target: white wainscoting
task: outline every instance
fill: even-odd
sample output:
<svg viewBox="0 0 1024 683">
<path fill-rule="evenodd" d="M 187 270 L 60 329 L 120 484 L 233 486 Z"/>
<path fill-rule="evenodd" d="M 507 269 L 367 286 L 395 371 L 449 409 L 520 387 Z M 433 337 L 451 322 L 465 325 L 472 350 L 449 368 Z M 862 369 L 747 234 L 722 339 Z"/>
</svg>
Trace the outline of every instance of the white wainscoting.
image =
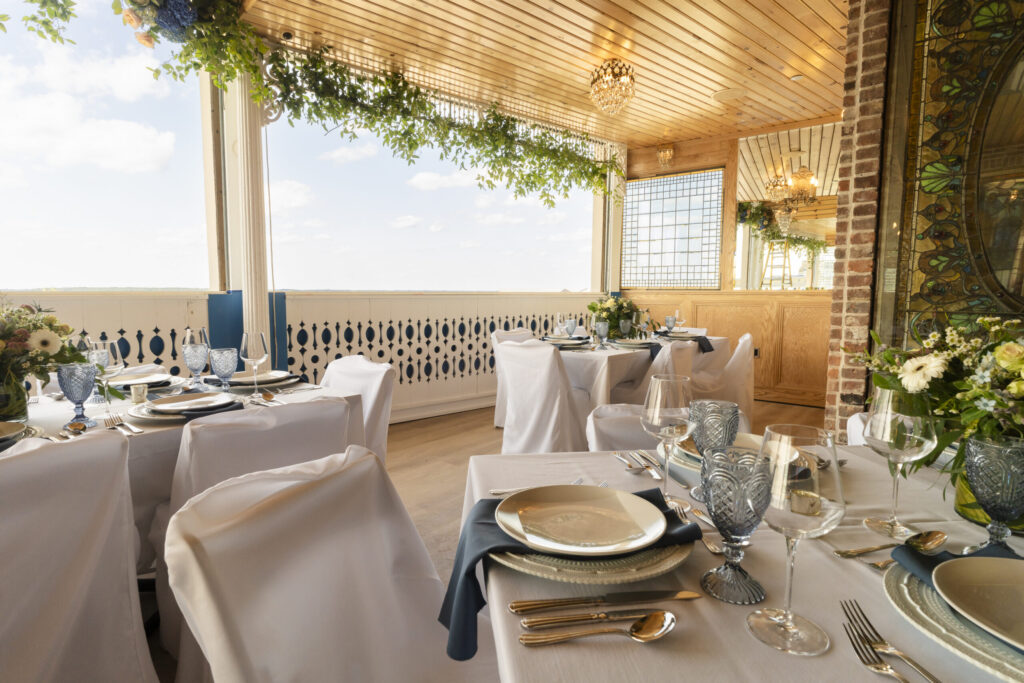
<svg viewBox="0 0 1024 683">
<path fill-rule="evenodd" d="M 542 334 L 552 329 L 557 313 L 574 313 L 585 321 L 586 305 L 599 295 L 591 293 L 381 293 L 287 292 L 287 326 L 289 369 L 316 382 L 330 361 L 340 356 L 361 353 L 373 360 L 392 363 L 401 378 L 394 391 L 392 422 L 406 421 L 493 405 L 496 390 L 490 335 L 491 329 L 524 326 Z"/>
</svg>

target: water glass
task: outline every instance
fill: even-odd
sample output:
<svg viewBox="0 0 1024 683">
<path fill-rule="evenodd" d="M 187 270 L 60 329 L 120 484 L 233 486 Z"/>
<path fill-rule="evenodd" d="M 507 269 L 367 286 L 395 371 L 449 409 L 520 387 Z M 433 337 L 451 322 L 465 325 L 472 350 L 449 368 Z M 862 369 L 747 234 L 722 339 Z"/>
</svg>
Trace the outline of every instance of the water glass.
<svg viewBox="0 0 1024 683">
<path fill-rule="evenodd" d="M 676 317 L 672 316 L 666 316 L 665 320 L 665 324 L 667 332 L 671 332 L 674 328 L 676 323 Z"/>
<path fill-rule="evenodd" d="M 888 458 L 893 466 L 893 479 L 891 515 L 889 519 L 867 518 L 863 520 L 864 527 L 896 539 L 903 540 L 917 532 L 898 521 L 897 514 L 899 484 L 904 466 L 909 463 L 923 458 L 933 450 L 938 440 L 933 425 L 928 417 L 908 415 L 901 412 L 902 406 L 897 393 L 891 390 L 875 387 L 863 438 L 868 446 L 877 453 Z"/>
<path fill-rule="evenodd" d="M 811 656 L 821 654 L 828 650 L 830 643 L 828 635 L 812 621 L 791 611 L 794 560 L 798 542 L 803 539 L 817 538 L 828 533 L 839 525 L 846 510 L 832 435 L 821 429 L 799 425 L 771 425 L 766 428 L 760 451 L 768 460 L 771 497 L 763 519 L 772 529 L 785 537 L 787 549 L 787 570 L 784 608 L 764 608 L 751 613 L 747 619 L 748 630 L 759 640 L 786 653 Z"/>
<path fill-rule="evenodd" d="M 632 321 L 629 319 L 623 319 L 619 321 L 619 330 L 623 338 L 627 338 L 630 333 L 632 326 Z"/>
<path fill-rule="evenodd" d="M 609 332 L 609 325 L 608 321 L 596 321 L 594 327 L 596 336 L 598 337 L 599 341 L 598 349 L 606 349 L 605 342 L 607 340 Z"/>
<path fill-rule="evenodd" d="M 209 347 L 208 339 L 205 328 L 194 330 L 186 328 L 182 340 L 182 347 L 185 365 L 192 374 L 192 381 L 189 389 L 202 389 L 201 374 L 206 367 L 208 361 Z"/>
<path fill-rule="evenodd" d="M 728 401 L 701 399 L 690 403 L 690 418 L 694 425 L 692 438 L 699 454 L 704 458 L 707 452 L 722 451 L 733 444 L 737 436 L 739 424 L 739 408 L 737 404 Z M 696 501 L 703 502 L 703 486 L 691 488 L 690 494 Z"/>
<path fill-rule="evenodd" d="M 111 379 L 125 370 L 125 363 L 117 341 L 87 339 L 89 348 L 86 353 L 86 358 L 99 367 L 98 376 L 103 387 L 103 395 L 102 400 L 95 400 L 96 403 L 105 402 L 108 415 L 110 411 L 109 383 Z"/>
<path fill-rule="evenodd" d="M 254 389 L 253 394 L 249 397 L 251 401 L 262 402 L 262 397 L 258 389 L 257 368 L 268 359 L 269 353 L 264 332 L 245 331 L 243 335 L 239 349 L 239 356 L 246 364 L 252 368 Z"/>
<path fill-rule="evenodd" d="M 689 405 L 691 397 L 690 382 L 689 377 L 673 375 L 654 375 L 651 379 L 641 415 L 641 424 L 645 431 L 662 440 L 658 449 L 664 475 L 662 482 L 663 495 L 668 495 L 669 465 L 672 449 L 692 433 L 693 424 L 690 420 Z"/>
<path fill-rule="evenodd" d="M 751 535 L 760 523 L 770 500 L 771 488 L 769 460 L 757 450 L 737 447 L 727 447 L 723 449 L 709 449 L 703 455 L 701 482 L 708 511 L 723 540 L 725 564 L 702 575 L 701 584 L 705 591 L 714 597 L 727 603 L 748 605 L 760 602 L 765 598 L 765 592 L 760 583 L 751 577 L 740 565 Z"/>
<path fill-rule="evenodd" d="M 565 331 L 568 336 L 572 336 L 577 328 L 577 320 L 570 315 L 570 317 L 567 317 L 564 321 Z"/>
<path fill-rule="evenodd" d="M 75 415 L 64 427 L 83 425 L 88 428 L 96 425 L 95 421 L 85 415 L 84 410 L 84 403 L 94 388 L 98 370 L 96 366 L 90 362 L 84 363 L 59 364 L 57 368 L 58 383 L 64 395 L 75 407 Z"/>
<path fill-rule="evenodd" d="M 238 357 L 238 350 L 233 348 L 219 348 L 210 350 L 210 361 L 212 372 L 221 380 L 221 387 L 223 391 L 228 391 L 230 387 L 229 381 L 237 369 Z"/>
<path fill-rule="evenodd" d="M 1024 440 L 1002 436 L 999 440 L 973 436 L 966 440 L 965 470 L 968 483 L 979 505 L 992 520 L 988 526 L 989 538 L 980 547 L 991 545 L 1005 545 L 1011 533 L 1008 524 L 1024 515 Z"/>
</svg>

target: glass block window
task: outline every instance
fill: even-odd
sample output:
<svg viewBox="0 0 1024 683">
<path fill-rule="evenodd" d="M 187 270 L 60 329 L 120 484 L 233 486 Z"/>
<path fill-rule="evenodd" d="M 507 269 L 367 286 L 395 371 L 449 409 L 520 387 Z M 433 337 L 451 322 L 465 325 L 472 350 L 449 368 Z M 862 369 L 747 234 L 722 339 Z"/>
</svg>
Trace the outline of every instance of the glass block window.
<svg viewBox="0 0 1024 683">
<path fill-rule="evenodd" d="M 826 250 L 815 257 L 814 264 L 814 273 L 812 287 L 816 289 L 833 289 L 835 258 L 835 246 L 824 249 Z"/>
<path fill-rule="evenodd" d="M 627 182 L 624 210 L 622 269 L 622 287 L 716 289 L 720 287 L 720 256 L 722 233 L 723 168 Z"/>
</svg>

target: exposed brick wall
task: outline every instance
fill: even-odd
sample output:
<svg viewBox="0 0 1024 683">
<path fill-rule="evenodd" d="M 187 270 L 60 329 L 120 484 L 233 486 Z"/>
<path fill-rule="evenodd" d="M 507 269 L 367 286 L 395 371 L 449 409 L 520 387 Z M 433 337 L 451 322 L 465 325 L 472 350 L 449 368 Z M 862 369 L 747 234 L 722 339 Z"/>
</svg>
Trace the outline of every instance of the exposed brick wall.
<svg viewBox="0 0 1024 683">
<path fill-rule="evenodd" d="M 865 369 L 847 361 L 843 350 L 856 351 L 867 348 L 871 321 L 880 178 L 889 32 L 892 0 L 850 0 L 844 90 L 844 113 L 838 172 L 839 176 L 834 285 L 830 323 L 830 338 L 825 427 L 836 432 L 841 442 L 845 442 L 845 425 L 848 417 L 863 410 L 867 386 Z"/>
</svg>

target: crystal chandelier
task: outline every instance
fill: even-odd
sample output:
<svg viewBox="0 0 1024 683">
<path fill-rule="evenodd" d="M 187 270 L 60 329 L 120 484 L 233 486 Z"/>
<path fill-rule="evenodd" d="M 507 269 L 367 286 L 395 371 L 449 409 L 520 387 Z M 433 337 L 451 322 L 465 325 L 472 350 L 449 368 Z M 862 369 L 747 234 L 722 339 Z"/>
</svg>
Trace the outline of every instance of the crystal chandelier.
<svg viewBox="0 0 1024 683">
<path fill-rule="evenodd" d="M 776 217 L 780 230 L 784 236 L 788 235 L 794 216 L 796 212 L 796 208 L 786 205 L 776 210 Z"/>
<path fill-rule="evenodd" d="M 633 98 L 635 87 L 633 68 L 618 59 L 613 59 L 605 62 L 591 73 L 591 99 L 599 109 L 610 115 L 615 115 Z"/>
<path fill-rule="evenodd" d="M 668 145 L 657 149 L 657 158 L 660 166 L 664 168 L 669 166 L 674 156 L 674 149 L 672 145 Z"/>
<path fill-rule="evenodd" d="M 816 193 L 819 182 L 807 166 L 802 166 L 790 177 L 789 184 L 788 199 L 795 205 L 808 205 L 816 202 Z"/>
<path fill-rule="evenodd" d="M 770 202 L 781 202 L 786 198 L 788 190 L 787 182 L 784 176 L 776 175 L 765 183 L 765 198 Z"/>
</svg>

